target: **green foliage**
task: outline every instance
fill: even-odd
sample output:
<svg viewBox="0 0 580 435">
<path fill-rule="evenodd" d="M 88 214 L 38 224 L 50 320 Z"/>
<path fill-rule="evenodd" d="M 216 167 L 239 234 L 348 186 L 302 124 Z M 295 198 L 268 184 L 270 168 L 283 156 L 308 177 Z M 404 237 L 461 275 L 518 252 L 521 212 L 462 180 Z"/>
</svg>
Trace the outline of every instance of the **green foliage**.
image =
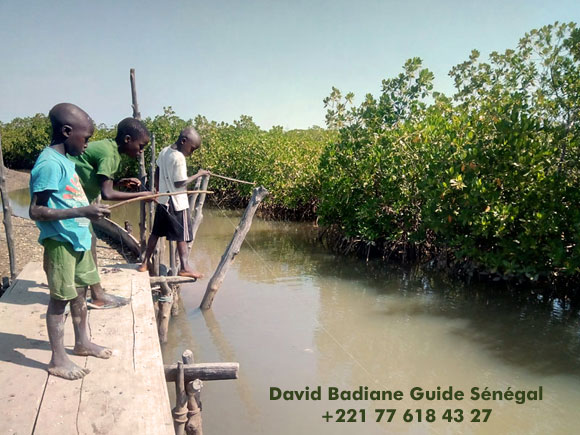
<svg viewBox="0 0 580 435">
<path fill-rule="evenodd" d="M 2 135 L 2 146 L 5 165 L 14 169 L 31 169 L 41 151 L 50 143 L 51 135 L 51 127 L 49 119 L 44 115 L 38 114 L 34 116 L 26 118 L 16 118 L 8 123 L 0 123 L 0 128 Z"/>
<path fill-rule="evenodd" d="M 283 131 L 282 127 L 274 127 L 268 131 L 262 131 L 249 116 L 243 116 L 232 124 L 209 122 L 200 116 L 193 122 L 203 138 L 203 147 L 191 156 L 192 167 L 202 167 L 218 174 L 249 181 L 253 181 L 269 189 L 270 195 L 264 206 L 279 212 L 312 216 L 315 209 L 320 187 L 318 179 L 318 160 L 323 149 L 337 134 L 316 127 L 306 130 Z M 244 204 L 253 187 L 213 178 L 210 185 L 211 189 L 221 192 L 220 196 L 233 204 L 240 204 L 242 198 Z"/>
<path fill-rule="evenodd" d="M 437 246 L 453 248 L 457 257 L 466 258 L 483 267 L 504 274 L 524 274 L 532 278 L 542 275 L 574 275 L 580 272 L 580 235 L 578 147 L 579 140 L 578 111 L 580 96 L 579 33 L 574 24 L 556 24 L 526 34 L 516 49 L 490 55 L 489 63 L 480 61 L 478 52 L 474 50 L 468 60 L 450 70 L 457 89 L 453 99 L 431 92 L 432 74 L 416 59 L 409 60 L 398 78 L 383 81 L 383 90 L 378 99 L 368 94 L 360 107 L 350 107 L 352 95 L 343 100 L 337 88 L 326 101 L 329 127 L 340 128 L 340 141 L 326 149 L 321 160 L 322 191 L 319 213 L 325 223 L 339 225 L 347 236 L 369 243 L 428 245 L 435 234 Z M 424 103 L 429 96 L 433 102 L 428 106 Z"/>
</svg>

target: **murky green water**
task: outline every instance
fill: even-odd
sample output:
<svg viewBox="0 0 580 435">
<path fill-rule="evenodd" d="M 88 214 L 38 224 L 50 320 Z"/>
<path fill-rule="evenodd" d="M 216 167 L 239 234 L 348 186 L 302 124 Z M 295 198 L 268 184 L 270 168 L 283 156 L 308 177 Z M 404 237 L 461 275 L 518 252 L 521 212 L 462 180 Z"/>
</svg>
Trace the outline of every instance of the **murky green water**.
<svg viewBox="0 0 580 435">
<path fill-rule="evenodd" d="M 202 395 L 204 428 L 206 434 L 379 434 L 386 433 L 576 434 L 580 423 L 580 312 L 571 302 L 529 292 L 486 288 L 480 284 L 464 285 L 411 269 L 387 268 L 382 265 L 335 256 L 311 241 L 314 232 L 309 224 L 256 221 L 209 311 L 202 314 L 198 307 L 210 277 L 218 263 L 239 221 L 239 213 L 207 210 L 192 253 L 192 263 L 208 277 L 183 289 L 183 307 L 178 317 L 172 319 L 168 344 L 163 347 L 165 363 L 176 362 L 185 348 L 193 350 L 197 362 L 239 361 L 241 374 L 238 380 L 205 382 Z M 349 390 L 359 389 L 401 391 L 403 400 L 328 400 L 328 387 Z M 472 400 L 471 388 L 494 391 L 536 391 L 542 386 L 542 399 L 519 404 L 512 400 Z M 450 389 L 465 392 L 464 400 L 412 400 L 409 393 L 415 386 L 425 390 Z M 320 385 L 323 400 L 269 400 L 271 386 L 286 390 L 314 390 Z M 356 409 L 356 423 L 337 422 L 337 409 Z M 396 409 L 392 421 L 376 422 L 377 409 Z M 487 422 L 472 422 L 474 409 L 492 409 Z M 122 222 L 137 213 L 133 210 L 115 211 L 115 219 Z M 328 411 L 333 418 L 327 422 L 321 417 Z"/>
</svg>

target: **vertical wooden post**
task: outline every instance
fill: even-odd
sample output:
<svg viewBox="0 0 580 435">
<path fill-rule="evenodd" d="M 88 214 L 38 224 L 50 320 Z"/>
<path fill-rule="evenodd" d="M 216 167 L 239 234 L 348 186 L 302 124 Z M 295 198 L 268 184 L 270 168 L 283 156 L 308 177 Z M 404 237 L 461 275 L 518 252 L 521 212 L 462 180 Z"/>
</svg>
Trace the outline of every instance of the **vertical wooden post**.
<svg viewBox="0 0 580 435">
<path fill-rule="evenodd" d="M 172 241 L 169 241 L 169 266 L 168 275 L 175 276 L 177 275 L 176 258 L 176 242 Z"/>
<path fill-rule="evenodd" d="M 172 241 L 169 241 L 169 266 L 168 275 L 177 276 L 176 255 L 176 242 Z M 173 298 L 171 310 L 171 316 L 177 316 L 179 311 L 179 300 L 180 296 L 181 288 L 179 284 L 175 284 L 171 286 L 173 291 Z"/>
<path fill-rule="evenodd" d="M 145 202 L 140 200 L 140 222 L 139 227 L 140 231 L 140 235 L 141 257 L 143 257 L 146 246 L 146 215 Z M 130 78 L 132 99 L 133 117 L 136 119 L 141 120 L 141 115 L 138 108 L 137 95 L 135 77 L 135 71 L 132 67 L 130 70 Z M 144 153 L 141 153 L 139 159 L 139 178 L 142 184 L 145 184 L 147 173 L 145 167 Z"/>
<path fill-rule="evenodd" d="M 193 215 L 193 212 L 195 208 L 199 194 L 200 193 L 194 193 L 189 196 L 189 208 Z M 194 186 L 194 190 L 200 190 L 201 186 L 201 182 L 204 177 L 201 177 L 196 180 L 196 182 Z"/>
<path fill-rule="evenodd" d="M 7 245 L 8 249 L 10 268 L 10 280 L 16 280 L 16 260 L 12 230 L 12 211 L 6 185 L 6 169 L 4 165 L 1 140 L 1 133 L 0 136 L 0 195 L 3 207 L 3 223 L 5 228 Z"/>
<path fill-rule="evenodd" d="M 140 120 L 141 119 L 141 115 L 138 108 L 137 96 L 135 78 L 135 69 L 131 67 L 130 72 L 130 78 L 131 88 L 132 100 L 133 118 Z"/>
<path fill-rule="evenodd" d="M 200 194 L 195 194 L 195 208 L 196 209 L 192 210 L 194 215 L 192 225 L 192 240 L 189 246 L 190 250 L 195 240 L 196 234 L 203 218 L 202 210 L 205 202 L 206 194 L 202 193 Z M 200 190 L 206 190 L 209 182 L 210 176 L 208 175 L 204 175 L 200 183 Z M 191 201 L 190 206 L 191 208 Z M 196 186 L 197 189 L 197 183 Z"/>
<path fill-rule="evenodd" d="M 254 189 L 253 194 L 239 224 L 236 228 L 234 235 L 212 277 L 209 282 L 203 299 L 200 306 L 203 311 L 211 308 L 213 300 L 223 281 L 228 270 L 236 255 L 238 254 L 244 239 L 250 228 L 254 214 L 262 200 L 269 194 L 268 190 L 261 186 Z"/>
<path fill-rule="evenodd" d="M 186 433 L 189 435 L 202 435 L 202 427 L 201 404 L 200 394 L 203 384 L 201 380 L 197 379 L 187 383 L 185 387 L 188 399 L 188 419 L 186 427 Z M 184 364 L 194 364 L 193 352 L 190 350 L 185 350 L 182 356 L 182 360 Z"/>
<path fill-rule="evenodd" d="M 159 341 L 163 344 L 167 342 L 169 322 L 170 318 L 172 302 L 173 302 L 173 292 L 169 284 L 165 282 L 160 283 L 162 295 L 159 299 L 158 303 L 159 305 L 157 321 L 158 323 L 158 327 Z"/>
<path fill-rule="evenodd" d="M 156 164 L 156 149 L 155 136 L 156 135 L 152 134 L 151 143 L 151 160 L 149 176 L 149 190 L 153 192 L 155 188 L 154 184 Z M 153 273 L 156 277 L 160 275 L 160 259 L 159 240 L 152 257 Z M 150 232 L 152 231 L 154 219 L 155 202 L 152 202 L 147 205 L 149 209 L 149 224 Z"/>
<path fill-rule="evenodd" d="M 176 397 L 176 405 L 172 412 L 174 419 L 174 427 L 176 435 L 183 435 L 185 432 L 185 426 L 188 421 L 188 397 L 185 390 L 185 382 L 183 365 L 183 361 L 177 361 L 177 376 L 175 381 Z"/>
</svg>

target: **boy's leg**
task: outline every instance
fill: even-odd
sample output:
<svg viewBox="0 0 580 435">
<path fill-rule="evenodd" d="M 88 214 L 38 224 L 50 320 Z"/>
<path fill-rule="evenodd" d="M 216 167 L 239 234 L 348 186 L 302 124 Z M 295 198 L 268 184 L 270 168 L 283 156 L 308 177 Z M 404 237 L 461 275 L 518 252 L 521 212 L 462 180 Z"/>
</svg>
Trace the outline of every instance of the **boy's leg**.
<svg viewBox="0 0 580 435">
<path fill-rule="evenodd" d="M 179 276 L 183 276 L 198 279 L 203 277 L 203 274 L 194 271 L 190 266 L 188 257 L 189 251 L 187 246 L 187 242 L 183 241 L 177 241 L 177 247 L 178 253 L 180 260 L 180 269 L 178 273 Z"/>
<path fill-rule="evenodd" d="M 116 296 L 105 293 L 105 292 L 100 283 L 100 282 L 90 285 L 92 303 L 97 306 L 101 307 L 106 306 L 110 308 L 119 307 L 127 304 L 129 300 L 125 298 L 121 298 Z M 89 228 L 90 228 L 92 237 L 91 249 L 91 253 L 93 257 L 95 265 L 97 264 L 97 251 L 96 247 L 97 239 L 91 224 Z"/>
<path fill-rule="evenodd" d="M 112 350 L 95 344 L 90 341 L 88 330 L 88 320 L 86 302 L 86 287 L 78 287 L 77 292 L 79 296 L 71 301 L 71 312 L 75 336 L 75 343 L 74 352 L 76 355 L 87 356 L 94 356 L 100 358 L 107 359 L 112 355 Z"/>
<path fill-rule="evenodd" d="M 48 372 L 53 375 L 61 377 L 69 380 L 80 379 L 91 371 L 80 367 L 72 362 L 68 357 L 65 351 L 64 344 L 64 326 L 65 320 L 64 311 L 68 301 L 57 300 L 51 297 L 49 302 L 46 319 L 48 334 L 52 352 L 52 356 L 48 368 Z"/>
<path fill-rule="evenodd" d="M 136 269 L 140 272 L 144 272 L 147 271 L 150 265 L 149 263 L 158 241 L 159 237 L 156 234 L 152 233 L 151 234 L 148 241 L 146 250 L 144 258 L 142 264 Z"/>
</svg>

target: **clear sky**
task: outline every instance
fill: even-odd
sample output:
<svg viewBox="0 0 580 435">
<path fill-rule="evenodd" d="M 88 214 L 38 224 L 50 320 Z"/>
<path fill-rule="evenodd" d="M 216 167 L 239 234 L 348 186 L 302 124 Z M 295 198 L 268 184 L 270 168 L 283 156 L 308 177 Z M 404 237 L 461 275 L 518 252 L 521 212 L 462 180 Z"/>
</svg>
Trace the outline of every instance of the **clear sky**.
<svg viewBox="0 0 580 435">
<path fill-rule="evenodd" d="M 324 126 L 325 111 L 322 101 L 334 85 L 345 92 L 353 91 L 357 97 L 379 92 L 381 80 L 399 73 L 405 60 L 418 55 L 435 74 L 435 90 L 451 93 L 453 84 L 447 74 L 451 67 L 465 60 L 474 47 L 484 55 L 514 47 L 526 31 L 557 21 L 580 23 L 580 0 L 274 0 L 92 0 L 0 0 L 0 121 L 9 121 L 15 117 L 47 112 L 56 103 L 65 101 L 77 104 L 86 110 L 97 123 L 114 124 L 131 113 L 129 69 L 135 67 L 140 110 L 144 117 L 161 114 L 164 106 L 172 106 L 179 116 L 186 119 L 201 114 L 211 120 L 231 122 L 243 114 L 252 116 L 257 124 L 267 129 L 274 125 L 290 128 L 306 128 L 313 125 Z"/>
</svg>

